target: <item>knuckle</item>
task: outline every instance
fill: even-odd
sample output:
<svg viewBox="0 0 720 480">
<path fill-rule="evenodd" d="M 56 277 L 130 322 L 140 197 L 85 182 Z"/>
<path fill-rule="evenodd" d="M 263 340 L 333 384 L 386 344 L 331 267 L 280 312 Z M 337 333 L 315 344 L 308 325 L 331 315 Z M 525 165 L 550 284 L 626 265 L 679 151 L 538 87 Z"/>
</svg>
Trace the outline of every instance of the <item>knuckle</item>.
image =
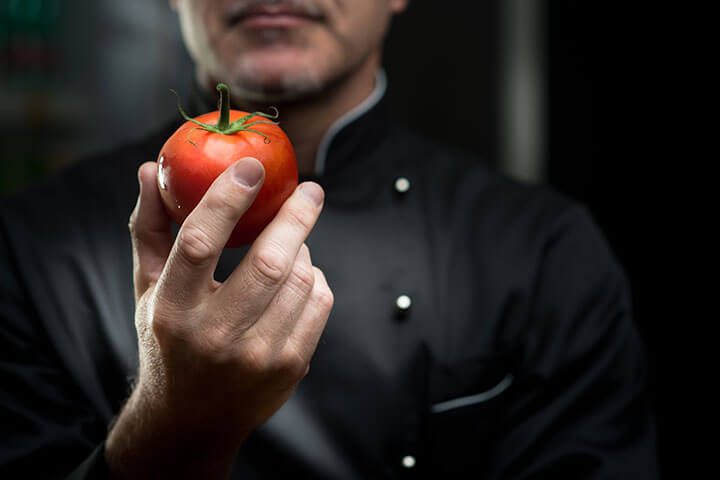
<svg viewBox="0 0 720 480">
<path fill-rule="evenodd" d="M 261 341 L 254 341 L 245 348 L 244 355 L 244 362 L 247 368 L 251 371 L 262 373 L 268 372 L 270 369 L 270 349 L 266 343 Z"/>
<path fill-rule="evenodd" d="M 180 324 L 174 316 L 158 310 L 156 310 L 150 319 L 151 327 L 155 337 L 160 341 L 163 342 L 176 340 L 182 338 L 183 334 Z"/>
<path fill-rule="evenodd" d="M 206 200 L 206 206 L 209 211 L 215 212 L 224 218 L 234 218 L 240 207 L 240 202 L 236 201 L 236 196 L 224 191 L 222 193 L 212 189 Z"/>
<path fill-rule="evenodd" d="M 315 280 L 313 271 L 301 266 L 296 263 L 286 282 L 290 286 L 299 294 L 303 297 L 307 296 L 312 292 Z"/>
<path fill-rule="evenodd" d="M 307 209 L 296 206 L 291 206 L 287 211 L 287 217 L 289 221 L 293 226 L 305 231 L 309 231 L 312 227 L 314 222 L 314 214 Z"/>
<path fill-rule="evenodd" d="M 289 381 L 294 381 L 303 378 L 308 368 L 308 363 L 297 351 L 292 348 L 284 348 L 279 354 L 275 362 L 277 373 Z"/>
<path fill-rule="evenodd" d="M 252 269 L 255 275 L 256 279 L 266 286 L 273 286 L 281 282 L 285 276 L 288 262 L 285 255 L 275 248 L 266 247 L 252 255 L 251 262 Z"/>
<path fill-rule="evenodd" d="M 189 263 L 195 265 L 203 265 L 218 254 L 218 250 L 211 240 L 210 236 L 200 228 L 195 226 L 190 226 L 182 228 L 178 236 L 178 241 L 177 249 L 179 254 Z"/>
<path fill-rule="evenodd" d="M 201 335 L 194 336 L 195 342 L 194 349 L 200 358 L 207 362 L 217 364 L 223 364 L 230 361 L 232 340 L 229 335 L 221 329 L 212 329 L 205 332 Z"/>
<path fill-rule="evenodd" d="M 319 306 L 322 311 L 326 312 L 330 312 L 334 304 L 334 296 L 331 290 L 327 288 L 318 291 L 316 298 L 316 302 Z"/>
</svg>

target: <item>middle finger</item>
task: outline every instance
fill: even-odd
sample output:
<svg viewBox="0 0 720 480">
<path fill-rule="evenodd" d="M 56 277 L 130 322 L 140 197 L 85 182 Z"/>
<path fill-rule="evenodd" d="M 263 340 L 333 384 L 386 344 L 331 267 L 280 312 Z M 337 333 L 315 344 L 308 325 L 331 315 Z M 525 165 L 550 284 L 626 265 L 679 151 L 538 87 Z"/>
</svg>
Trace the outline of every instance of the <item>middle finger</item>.
<svg viewBox="0 0 720 480">
<path fill-rule="evenodd" d="M 317 183 L 305 182 L 298 187 L 290 198 L 285 202 L 276 216 L 257 238 L 241 262 L 216 292 L 223 302 L 243 311 L 242 318 L 258 320 L 286 280 L 292 269 L 300 249 L 316 222 L 321 211 L 325 193 Z"/>
</svg>

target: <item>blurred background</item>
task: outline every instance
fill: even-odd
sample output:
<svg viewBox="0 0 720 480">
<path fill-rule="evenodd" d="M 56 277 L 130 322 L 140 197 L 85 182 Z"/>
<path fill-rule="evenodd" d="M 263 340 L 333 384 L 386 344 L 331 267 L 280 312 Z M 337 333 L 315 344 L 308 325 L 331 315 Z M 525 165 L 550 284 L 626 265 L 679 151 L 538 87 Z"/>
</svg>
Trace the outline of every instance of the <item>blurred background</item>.
<svg viewBox="0 0 720 480">
<path fill-rule="evenodd" d="M 673 478 L 680 469 L 676 450 L 682 440 L 673 435 L 680 420 L 672 414 L 671 387 L 681 375 L 671 357 L 659 354 L 662 341 L 672 336 L 658 301 L 658 277 L 648 267 L 648 244 L 653 243 L 652 207 L 637 187 L 650 179 L 639 174 L 643 156 L 628 118 L 635 113 L 626 103 L 627 89 L 638 86 L 619 59 L 642 47 L 625 43 L 622 8 L 610 9 L 605 2 L 576 2 L 568 0 L 476 0 L 457 7 L 438 2 L 411 0 L 409 10 L 395 20 L 386 46 L 385 61 L 394 113 L 422 132 L 472 152 L 496 168 L 524 181 L 545 183 L 587 204 L 631 279 L 635 304 L 635 318 L 649 352 L 652 394 L 658 414 L 659 447 L 666 478 Z M 0 0 L 0 196 L 17 190 L 78 159 L 140 137 L 177 116 L 174 97 L 167 92 L 172 87 L 188 99 L 192 80 L 191 61 L 181 42 L 178 23 L 166 0 Z"/>
</svg>

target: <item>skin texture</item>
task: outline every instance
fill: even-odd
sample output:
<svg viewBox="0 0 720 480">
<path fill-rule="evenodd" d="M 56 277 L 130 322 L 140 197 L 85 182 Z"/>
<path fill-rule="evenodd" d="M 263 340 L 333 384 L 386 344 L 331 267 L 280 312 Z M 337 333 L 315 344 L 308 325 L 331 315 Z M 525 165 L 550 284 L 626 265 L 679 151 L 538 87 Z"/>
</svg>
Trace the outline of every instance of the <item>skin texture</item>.
<svg viewBox="0 0 720 480">
<path fill-rule="evenodd" d="M 175 240 L 157 182 L 158 163 L 146 162 L 139 169 L 140 194 L 129 223 L 132 241 L 139 357 L 138 381 L 106 440 L 105 458 L 114 479 L 174 478 L 226 478 L 246 437 L 284 404 L 305 375 L 333 305 L 333 295 L 321 270 L 314 266 L 305 241 L 322 210 L 324 191 L 312 181 L 299 185 L 252 244 L 246 256 L 223 284 L 213 278 L 218 259 L 234 228 L 256 198 L 267 173 L 256 158 L 243 158 L 230 165 L 214 182 L 183 223 Z M 315 152 L 328 125 L 366 98 L 373 89 L 375 72 L 380 64 L 381 44 L 392 14 L 405 8 L 405 0 L 319 0 L 300 3 L 318 10 L 319 20 L 281 28 L 251 30 L 240 24 L 227 23 L 228 9 L 248 4 L 243 0 L 178 0 L 172 4 L 177 9 L 186 43 L 196 62 L 198 80 L 212 92 L 218 80 L 228 84 L 245 111 L 264 111 L 266 106 L 252 103 L 272 99 L 282 114 L 283 128 L 293 143 L 300 172 L 312 171 Z M 269 3 L 287 6 L 283 0 Z"/>
<path fill-rule="evenodd" d="M 180 225 L 199 202 L 216 177 L 238 159 L 251 155 L 262 163 L 266 173 L 266 180 L 252 205 L 239 221 L 225 247 L 237 247 L 251 243 L 268 223 L 297 186 L 298 178 L 295 155 L 291 143 L 283 131 L 277 125 L 265 124 L 252 125 L 252 129 L 265 134 L 267 138 L 255 132 L 243 131 L 228 135 L 214 133 L 199 129 L 193 122 L 186 122 L 166 142 L 158 155 L 158 180 L 160 191 L 166 210 L 176 224 Z M 201 122 L 212 125 L 218 122 L 219 112 L 212 112 L 196 117 Z M 230 122 L 245 116 L 247 112 L 230 110 Z M 245 123 L 267 120 L 257 116 L 249 119 Z"/>
<path fill-rule="evenodd" d="M 198 75 L 204 85 L 212 85 L 218 81 L 226 81 L 235 95 L 248 100 L 280 102 L 299 99 L 325 91 L 330 83 L 341 81 L 353 73 L 380 48 L 392 14 L 403 9 L 406 2 L 395 0 L 297 0 L 286 2 L 259 2 L 255 0 L 176 0 L 175 4 L 180 17 L 184 39 L 197 66 Z M 311 15 L 313 19 L 293 28 L 253 28 L 232 21 L 234 11 L 264 3 L 291 5 Z"/>
</svg>

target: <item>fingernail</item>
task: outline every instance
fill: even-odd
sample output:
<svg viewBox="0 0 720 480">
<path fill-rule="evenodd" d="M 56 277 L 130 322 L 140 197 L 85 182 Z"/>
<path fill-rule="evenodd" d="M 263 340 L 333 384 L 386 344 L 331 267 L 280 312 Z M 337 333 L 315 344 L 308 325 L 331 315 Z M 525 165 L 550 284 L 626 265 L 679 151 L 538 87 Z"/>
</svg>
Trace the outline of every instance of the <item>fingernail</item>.
<svg viewBox="0 0 720 480">
<path fill-rule="evenodd" d="M 264 169 L 261 163 L 257 160 L 251 157 L 246 157 L 236 162 L 233 167 L 232 176 L 233 180 L 239 184 L 249 188 L 256 186 L 262 178 L 264 173 Z"/>
<path fill-rule="evenodd" d="M 324 196 L 324 193 L 321 187 L 315 183 L 311 182 L 303 183 L 300 189 L 301 193 L 310 199 L 318 206 L 322 204 Z"/>
</svg>

